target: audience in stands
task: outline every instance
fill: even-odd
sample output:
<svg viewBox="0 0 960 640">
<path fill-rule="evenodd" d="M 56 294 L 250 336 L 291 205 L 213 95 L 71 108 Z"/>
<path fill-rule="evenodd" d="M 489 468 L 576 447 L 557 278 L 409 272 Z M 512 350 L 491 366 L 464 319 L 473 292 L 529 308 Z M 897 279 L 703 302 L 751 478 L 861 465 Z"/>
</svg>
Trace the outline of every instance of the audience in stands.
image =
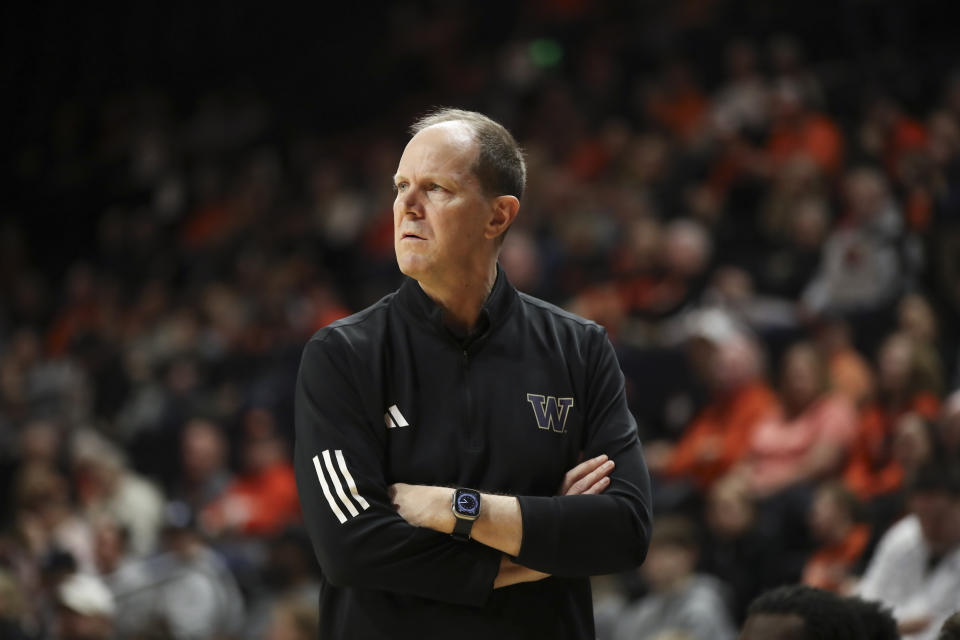
<svg viewBox="0 0 960 640">
<path fill-rule="evenodd" d="M 806 637 L 891 637 L 877 600 L 891 607 L 906 638 L 949 637 L 959 591 L 957 489 L 930 469 L 960 465 L 960 76 L 904 50 L 897 56 L 832 56 L 789 36 L 725 41 L 713 25 L 728 3 L 698 2 L 606 12 L 603 3 L 537 2 L 516 15 L 529 29 L 463 39 L 486 11 L 464 2 L 431 16 L 405 4 L 383 21 L 377 49 L 397 52 L 383 72 L 415 67 L 422 83 L 354 128 L 304 109 L 199 74 L 191 80 L 105 92 L 80 73 L 80 90 L 15 129 L 7 175 L 17 188 L 0 194 L 0 584 L 0 637 L 254 638 L 285 640 L 316 637 L 316 563 L 300 538 L 297 497 L 290 467 L 293 387 L 302 346 L 318 328 L 376 301 L 400 282 L 393 255 L 390 185 L 407 123 L 435 103 L 478 108 L 507 123 L 526 149 L 530 187 L 501 259 L 518 288 L 602 322 L 615 344 L 654 480 L 658 526 L 647 567 L 629 578 L 622 599 L 646 593 L 611 622 L 623 634 L 643 626 L 699 637 L 664 613 L 675 604 L 713 621 L 711 639 L 746 620 L 743 637 L 763 637 L 770 625 Z M 794 585 L 753 600 L 769 589 L 798 581 L 845 594 L 858 580 L 860 636 L 832 594 Z M 545 63 L 527 37 L 555 36 L 560 61 Z M 61 96 L 61 77 L 39 74 L 37 92 Z"/>
</svg>

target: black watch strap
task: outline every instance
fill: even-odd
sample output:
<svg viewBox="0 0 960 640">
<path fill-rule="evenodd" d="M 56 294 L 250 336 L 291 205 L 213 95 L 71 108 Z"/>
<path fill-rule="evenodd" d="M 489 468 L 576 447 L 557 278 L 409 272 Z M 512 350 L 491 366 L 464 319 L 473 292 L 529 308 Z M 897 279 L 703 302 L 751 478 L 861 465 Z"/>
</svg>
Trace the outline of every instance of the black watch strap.
<svg viewBox="0 0 960 640">
<path fill-rule="evenodd" d="M 454 529 L 451 535 L 455 539 L 462 541 L 466 541 L 470 539 L 470 535 L 475 519 L 457 518 L 456 520 Z"/>
</svg>

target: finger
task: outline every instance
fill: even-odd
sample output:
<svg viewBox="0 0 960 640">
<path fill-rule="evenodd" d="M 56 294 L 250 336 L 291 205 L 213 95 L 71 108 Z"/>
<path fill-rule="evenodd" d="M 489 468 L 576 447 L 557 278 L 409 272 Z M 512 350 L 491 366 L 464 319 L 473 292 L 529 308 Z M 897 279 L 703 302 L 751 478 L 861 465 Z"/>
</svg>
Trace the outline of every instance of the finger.
<svg viewBox="0 0 960 640">
<path fill-rule="evenodd" d="M 566 494 L 572 485 L 607 461 L 608 458 L 606 454 L 603 454 L 579 464 L 566 473 L 561 489 L 561 495 Z"/>
<path fill-rule="evenodd" d="M 598 494 L 605 490 L 609 485 L 610 481 L 610 477 L 603 477 L 592 486 L 585 491 L 580 495 Z"/>
<path fill-rule="evenodd" d="M 571 486 L 569 491 L 566 495 L 576 495 L 584 493 L 597 482 L 611 473 L 615 465 L 614 461 L 608 460 L 591 472 L 577 481 Z"/>
</svg>

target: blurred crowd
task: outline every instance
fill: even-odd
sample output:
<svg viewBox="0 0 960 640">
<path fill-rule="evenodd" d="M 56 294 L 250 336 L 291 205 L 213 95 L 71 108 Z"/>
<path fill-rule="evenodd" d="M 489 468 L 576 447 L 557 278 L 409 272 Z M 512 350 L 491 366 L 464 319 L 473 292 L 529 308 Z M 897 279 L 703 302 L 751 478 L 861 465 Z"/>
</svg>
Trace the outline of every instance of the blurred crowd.
<svg viewBox="0 0 960 640">
<path fill-rule="evenodd" d="M 311 129 L 256 92 L 212 88 L 196 100 L 175 100 L 155 86 L 62 105 L 42 141 L 14 149 L 19 183 L 84 213 L 82 221 L 37 231 L 36 210 L 6 203 L 0 230 L 0 632 L 3 638 L 315 639 L 319 569 L 301 526 L 292 466 L 292 395 L 301 348 L 314 331 L 377 300 L 401 282 L 392 254 L 391 179 L 412 117 L 440 103 L 482 110 L 514 130 L 527 155 L 529 177 L 521 211 L 500 260 L 513 285 L 604 324 L 616 346 L 654 482 L 656 522 L 651 553 L 640 572 L 596 580 L 598 636 L 608 638 L 733 638 L 753 598 L 776 585 L 799 583 L 880 601 L 893 611 L 905 637 L 934 638 L 941 622 L 960 605 L 960 366 L 960 74 L 937 77 L 919 103 L 863 82 L 861 65 L 812 57 L 801 40 L 784 35 L 725 40 L 709 61 L 663 44 L 703 29 L 711 3 L 677 3 L 685 9 L 644 27 L 593 13 L 585 2 L 540 2 L 517 34 L 484 48 L 469 39 L 472 14 L 459 3 L 435 14 L 393 12 L 383 46 L 396 53 L 392 68 L 417 70 L 408 93 L 359 130 Z M 635 43 L 639 35 L 663 45 L 656 58 Z"/>
</svg>

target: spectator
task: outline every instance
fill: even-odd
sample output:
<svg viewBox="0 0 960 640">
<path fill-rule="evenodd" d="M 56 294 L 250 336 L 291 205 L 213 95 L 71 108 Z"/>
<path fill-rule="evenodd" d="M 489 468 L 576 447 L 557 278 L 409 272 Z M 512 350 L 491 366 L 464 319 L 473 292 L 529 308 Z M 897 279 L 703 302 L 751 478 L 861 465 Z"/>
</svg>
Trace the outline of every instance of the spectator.
<svg viewBox="0 0 960 640">
<path fill-rule="evenodd" d="M 892 455 L 893 429 L 897 419 L 911 411 L 929 420 L 935 419 L 939 407 L 937 371 L 935 357 L 902 333 L 895 333 L 885 340 L 878 355 L 878 390 L 876 398 L 863 409 L 857 438 L 854 444 L 849 461 L 844 471 L 844 479 L 848 487 L 856 493 L 861 500 L 867 500 L 897 491 L 903 483 L 903 467 Z"/>
<path fill-rule="evenodd" d="M 881 601 L 892 608 L 900 631 L 905 637 L 918 640 L 933 639 L 944 620 L 955 610 L 957 593 L 960 593 L 960 481 L 954 468 L 939 466 L 927 466 L 913 479 L 908 498 L 909 514 L 885 533 L 857 589 L 862 597 Z"/>
<path fill-rule="evenodd" d="M 298 611 L 297 603 L 307 603 L 312 611 L 312 616 L 305 619 L 315 621 L 320 588 L 312 549 L 308 537 L 298 530 L 289 530 L 282 533 L 270 542 L 267 559 L 264 564 L 260 581 L 262 587 L 250 597 L 244 636 L 253 640 L 265 637 L 269 628 L 276 629 L 278 624 L 287 629 L 298 619 L 298 626 L 305 623 Z"/>
<path fill-rule="evenodd" d="M 774 170 L 788 161 L 798 156 L 806 157 L 813 161 L 824 175 L 835 175 L 842 167 L 843 142 L 842 135 L 837 126 L 828 116 L 809 110 L 801 88 L 791 80 L 780 80 L 773 92 L 773 120 L 765 151 L 768 157 L 768 166 Z"/>
<path fill-rule="evenodd" d="M 833 593 L 803 585 L 781 587 L 764 593 L 751 603 L 746 620 L 741 631 L 740 640 L 846 640 L 866 637 L 857 610 Z"/>
<path fill-rule="evenodd" d="M 57 637 L 63 640 L 111 640 L 114 636 L 113 619 L 116 608 L 112 595 L 105 585 L 98 579 L 87 574 L 75 573 L 64 580 L 57 589 L 58 618 L 57 623 Z"/>
<path fill-rule="evenodd" d="M 94 571 L 93 554 L 93 538 L 89 524 L 77 511 L 70 501 L 66 478 L 55 471 L 40 465 L 34 465 L 20 471 L 15 484 L 16 505 L 15 522 L 27 550 L 34 558 L 39 559 L 57 550 L 67 551 L 73 556 L 81 571 L 90 572 Z"/>
<path fill-rule="evenodd" d="M 277 533 L 285 527 L 299 520 L 299 506 L 292 466 L 284 442 L 272 432 L 254 433 L 247 436 L 243 445 L 244 471 L 233 480 L 221 497 L 201 512 L 201 524 L 209 534 L 221 535 L 231 532 L 241 532 L 248 535 L 269 535 Z"/>
<path fill-rule="evenodd" d="M 730 620 L 722 584 L 714 578 L 694 573 L 698 552 L 696 534 L 692 523 L 683 518 L 666 516 L 658 519 L 651 541 L 651 547 L 641 572 L 652 591 L 638 602 L 627 607 L 620 615 L 612 635 L 612 640 L 627 640 L 658 639 L 668 634 L 677 634 L 695 640 L 723 640 L 733 638 L 735 632 Z"/>
<path fill-rule="evenodd" d="M 900 640 L 900 636 L 896 622 L 890 609 L 878 602 L 865 600 L 856 596 L 848 596 L 844 600 L 847 605 L 857 612 L 864 633 L 863 640 Z"/>
<path fill-rule="evenodd" d="M 827 363 L 830 388 L 846 395 L 859 407 L 873 397 L 875 384 L 874 373 L 867 362 L 852 344 L 850 333 L 851 329 L 850 324 L 838 317 L 821 317 L 814 330 L 814 339 L 821 356 Z"/>
<path fill-rule="evenodd" d="M 709 532 L 702 553 L 702 566 L 709 574 L 719 577 L 730 589 L 731 610 L 736 621 L 743 622 L 750 602 L 764 590 L 785 582 L 795 581 L 800 571 L 784 561 L 787 555 L 782 547 L 782 538 L 774 523 L 761 518 L 745 482 L 733 475 L 728 475 L 713 485 L 708 493 L 705 518 Z"/>
<path fill-rule="evenodd" d="M 839 471 L 856 434 L 856 413 L 852 404 L 844 395 L 828 392 L 826 367 L 813 345 L 800 342 L 789 349 L 783 360 L 780 397 L 785 414 L 772 416 L 761 422 L 754 431 L 746 464 L 753 491 L 759 496 L 768 496 L 800 484 L 815 482 Z"/>
<path fill-rule="evenodd" d="M 691 480 L 699 489 L 706 489 L 747 455 L 750 441 L 758 424 L 776 412 L 778 403 L 775 396 L 763 379 L 761 349 L 753 340 L 742 334 L 731 334 L 710 342 L 707 368 L 708 384 L 712 393 L 711 401 L 694 419 L 675 446 L 661 445 L 648 449 L 647 456 L 651 472 L 670 479 Z"/>
<path fill-rule="evenodd" d="M 904 285 L 903 266 L 900 262 L 897 239 L 902 230 L 901 216 L 884 177 L 876 170 L 860 168 L 848 173 L 845 179 L 844 190 L 847 207 L 844 224 L 828 236 L 817 275 L 804 292 L 802 300 L 807 308 L 816 313 L 826 312 L 867 314 L 880 312 L 884 306 L 892 304 Z"/>
<path fill-rule="evenodd" d="M 181 435 L 181 455 L 182 473 L 179 486 L 171 497 L 183 502 L 195 512 L 199 512 L 218 499 L 226 490 L 232 480 L 227 464 L 227 443 L 221 427 L 214 422 L 200 418 L 194 418 L 186 424 Z"/>
<path fill-rule="evenodd" d="M 163 518 L 163 496 L 153 484 L 127 468 L 123 454 L 110 442 L 92 430 L 79 430 L 74 436 L 72 447 L 73 477 L 80 504 L 89 514 L 110 513 L 128 531 L 130 548 L 135 555 L 145 555 L 155 550 L 158 532 Z"/>
<path fill-rule="evenodd" d="M 810 525 L 813 536 L 820 546 L 809 556 L 803 571 L 802 582 L 807 585 L 843 594 L 853 589 L 854 573 L 870 539 L 870 528 L 868 524 L 858 522 L 859 506 L 854 495 L 838 483 L 825 483 L 816 490 L 809 515 Z"/>
<path fill-rule="evenodd" d="M 168 516 L 164 549 L 161 553 L 120 566 L 114 574 L 108 576 L 117 606 L 116 628 L 119 635 L 126 637 L 142 635 L 155 625 L 164 626 L 175 640 L 199 640 L 223 636 L 230 637 L 241 628 L 244 618 L 243 601 L 235 580 L 219 556 L 203 544 L 185 508 L 170 508 Z"/>
</svg>

